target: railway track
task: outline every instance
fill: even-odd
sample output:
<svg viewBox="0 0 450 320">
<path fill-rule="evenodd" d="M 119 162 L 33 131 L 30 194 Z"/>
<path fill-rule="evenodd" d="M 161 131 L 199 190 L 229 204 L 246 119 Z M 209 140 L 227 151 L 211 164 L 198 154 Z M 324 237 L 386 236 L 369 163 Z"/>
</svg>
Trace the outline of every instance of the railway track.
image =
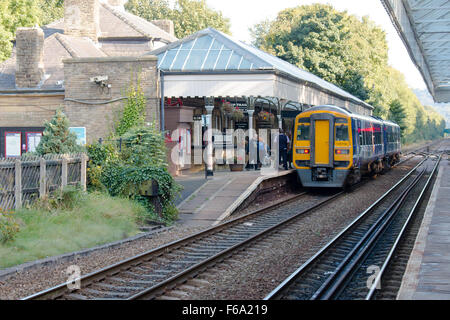
<svg viewBox="0 0 450 320">
<path fill-rule="evenodd" d="M 264 299 L 310 300 L 321 299 L 370 299 L 379 287 L 385 271 L 416 209 L 429 185 L 439 163 L 440 157 L 428 156 L 420 163 L 406 176 L 356 219 L 344 230 L 290 276 L 279 286 Z"/>
<path fill-rule="evenodd" d="M 254 241 L 265 236 L 302 216 L 344 194 L 344 192 L 335 192 L 331 194 L 312 194 L 302 193 L 282 203 L 275 204 L 245 215 L 188 237 L 155 249 L 76 279 L 80 284 L 79 289 L 69 289 L 74 282 L 65 283 L 24 298 L 24 300 L 41 299 L 154 299 L 164 294 L 164 292 L 194 277 L 217 263 L 219 263 L 234 253 L 243 249 Z M 273 210 L 284 207 L 275 214 Z"/>
</svg>

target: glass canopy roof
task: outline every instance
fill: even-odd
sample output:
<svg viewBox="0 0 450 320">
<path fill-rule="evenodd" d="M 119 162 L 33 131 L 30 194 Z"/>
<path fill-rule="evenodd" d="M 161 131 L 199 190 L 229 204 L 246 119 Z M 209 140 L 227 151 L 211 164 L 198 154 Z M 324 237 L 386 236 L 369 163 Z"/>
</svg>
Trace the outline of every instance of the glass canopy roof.
<svg viewBox="0 0 450 320">
<path fill-rule="evenodd" d="M 349 99 L 353 100 L 370 107 L 369 105 L 338 87 L 320 78 L 285 61 L 247 44 L 237 40 L 223 33 L 212 28 L 207 28 L 183 39 L 169 44 L 163 47 L 157 49 L 149 53 L 158 57 L 158 68 L 164 71 L 184 72 L 221 71 L 236 71 L 271 70 L 277 71 L 300 80 L 313 83 L 322 88 Z"/>
<path fill-rule="evenodd" d="M 243 55 L 224 44 L 210 35 L 206 34 L 192 40 L 185 42 L 174 48 L 163 52 L 157 55 L 159 59 L 159 68 L 163 70 L 176 71 L 221 70 L 249 70 L 261 68 L 260 66 L 249 60 L 245 59 Z"/>
</svg>

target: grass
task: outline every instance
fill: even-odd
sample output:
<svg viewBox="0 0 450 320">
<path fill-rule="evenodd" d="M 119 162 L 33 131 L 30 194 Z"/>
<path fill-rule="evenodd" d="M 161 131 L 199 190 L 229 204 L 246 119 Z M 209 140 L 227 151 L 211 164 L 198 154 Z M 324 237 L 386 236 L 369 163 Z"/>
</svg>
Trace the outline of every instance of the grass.
<svg viewBox="0 0 450 320">
<path fill-rule="evenodd" d="M 78 192 L 72 206 L 66 207 L 67 199 L 63 199 L 63 205 L 56 208 L 46 208 L 40 204 L 31 208 L 16 211 L 13 215 L 20 225 L 20 230 L 12 241 L 0 244 L 0 269 L 31 261 L 95 246 L 123 239 L 135 235 L 139 232 L 139 224 L 146 216 L 146 209 L 137 203 L 126 199 L 114 198 L 102 193 L 96 193 L 82 194 Z"/>
</svg>

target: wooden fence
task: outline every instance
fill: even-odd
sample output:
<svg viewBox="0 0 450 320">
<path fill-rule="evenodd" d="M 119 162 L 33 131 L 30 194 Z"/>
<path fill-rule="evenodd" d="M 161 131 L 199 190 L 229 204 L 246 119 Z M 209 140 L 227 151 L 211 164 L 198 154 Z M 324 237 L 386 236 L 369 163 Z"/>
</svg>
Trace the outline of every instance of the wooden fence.
<svg viewBox="0 0 450 320">
<path fill-rule="evenodd" d="M 51 192 L 59 188 L 63 188 L 69 185 L 80 185 L 85 191 L 86 187 L 86 176 L 87 156 L 84 154 L 72 154 L 68 155 L 50 155 L 42 157 L 30 156 L 24 156 L 19 159 L 7 158 L 0 158 L 0 209 L 6 210 L 17 209 L 21 208 L 25 204 L 29 204 L 39 197 L 43 198 Z"/>
</svg>

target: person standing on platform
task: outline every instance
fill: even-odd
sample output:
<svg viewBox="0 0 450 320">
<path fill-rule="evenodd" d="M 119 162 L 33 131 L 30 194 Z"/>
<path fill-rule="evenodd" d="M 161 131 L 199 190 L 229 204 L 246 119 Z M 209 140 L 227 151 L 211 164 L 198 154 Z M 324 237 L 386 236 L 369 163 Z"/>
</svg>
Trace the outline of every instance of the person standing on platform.
<svg viewBox="0 0 450 320">
<path fill-rule="evenodd" d="M 254 133 L 251 139 L 249 139 L 248 148 L 248 153 L 249 157 L 248 164 L 247 163 L 248 170 L 258 170 L 258 165 L 260 160 L 259 155 L 259 142 L 258 135 Z"/>
<path fill-rule="evenodd" d="M 286 134 L 288 139 L 288 146 L 287 159 L 288 167 L 289 169 L 293 169 L 293 163 L 292 165 L 293 155 L 293 145 L 292 136 L 290 132 L 289 132 Z"/>
<path fill-rule="evenodd" d="M 280 129 L 279 140 L 279 160 L 280 164 L 283 164 L 284 169 L 287 170 L 288 170 L 287 161 L 288 141 L 288 137 L 287 137 L 282 129 Z"/>
</svg>

